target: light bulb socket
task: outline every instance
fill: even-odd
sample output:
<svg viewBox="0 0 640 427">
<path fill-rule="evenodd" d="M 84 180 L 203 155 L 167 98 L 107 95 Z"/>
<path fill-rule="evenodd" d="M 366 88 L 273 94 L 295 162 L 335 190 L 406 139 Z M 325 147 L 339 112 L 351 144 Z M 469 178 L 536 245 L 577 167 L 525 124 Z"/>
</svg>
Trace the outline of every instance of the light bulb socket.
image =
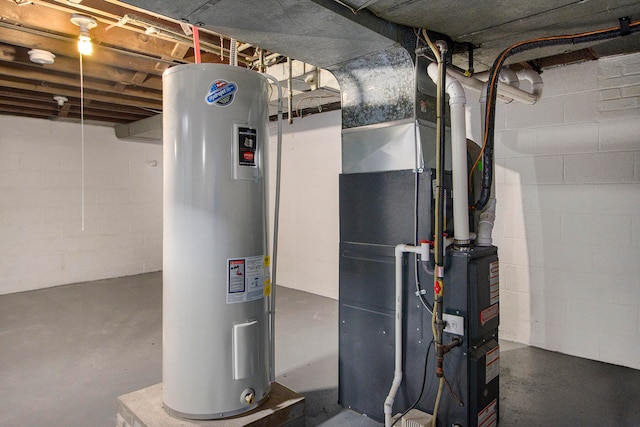
<svg viewBox="0 0 640 427">
<path fill-rule="evenodd" d="M 80 32 L 78 44 L 78 50 L 81 54 L 85 55 L 89 55 L 93 52 L 93 48 L 91 43 L 91 39 L 89 34 L 89 30 L 97 26 L 97 22 L 95 18 L 89 16 L 78 14 L 72 14 L 70 19 L 72 23 L 80 27 Z"/>
<path fill-rule="evenodd" d="M 72 14 L 70 19 L 72 23 L 80 27 L 81 33 L 92 29 L 97 26 L 97 22 L 95 18 L 88 16 L 80 14 Z"/>
</svg>

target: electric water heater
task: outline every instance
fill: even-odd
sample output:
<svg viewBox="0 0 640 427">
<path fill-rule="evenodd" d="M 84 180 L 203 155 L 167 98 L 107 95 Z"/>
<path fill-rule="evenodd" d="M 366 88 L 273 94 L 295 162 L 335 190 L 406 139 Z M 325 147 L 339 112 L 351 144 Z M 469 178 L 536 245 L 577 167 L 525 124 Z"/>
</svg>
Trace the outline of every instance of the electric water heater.
<svg viewBox="0 0 640 427">
<path fill-rule="evenodd" d="M 211 419 L 232 416 L 251 410 L 268 397 L 270 357 L 268 305 L 267 301 L 270 290 L 267 250 L 265 192 L 265 144 L 268 138 L 268 83 L 266 78 L 250 70 L 222 64 L 187 64 L 168 69 L 163 76 L 164 213 L 163 267 L 163 403 L 170 414 L 192 419 Z"/>
</svg>

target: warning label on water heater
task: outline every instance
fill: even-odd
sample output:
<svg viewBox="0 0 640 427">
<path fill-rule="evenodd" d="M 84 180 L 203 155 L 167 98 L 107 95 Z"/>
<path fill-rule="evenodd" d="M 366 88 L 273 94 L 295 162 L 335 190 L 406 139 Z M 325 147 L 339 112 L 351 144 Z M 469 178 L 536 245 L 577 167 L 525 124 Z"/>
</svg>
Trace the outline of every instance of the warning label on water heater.
<svg viewBox="0 0 640 427">
<path fill-rule="evenodd" d="M 264 256 L 256 256 L 252 257 L 227 259 L 227 304 L 251 301 L 263 298 L 264 294 L 265 275 Z"/>
</svg>

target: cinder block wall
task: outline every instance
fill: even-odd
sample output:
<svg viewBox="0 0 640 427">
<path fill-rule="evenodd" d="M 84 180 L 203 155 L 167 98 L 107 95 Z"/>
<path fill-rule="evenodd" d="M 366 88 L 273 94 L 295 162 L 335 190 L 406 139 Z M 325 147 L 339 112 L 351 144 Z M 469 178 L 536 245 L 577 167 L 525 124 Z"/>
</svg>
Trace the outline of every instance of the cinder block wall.
<svg viewBox="0 0 640 427">
<path fill-rule="evenodd" d="M 122 276 L 160 270 L 162 266 L 162 147 L 157 145 L 117 141 L 112 128 L 85 125 L 85 229 L 82 231 L 81 198 L 81 127 L 76 124 L 0 115 L 0 294 L 23 291 L 83 281 Z"/>
<path fill-rule="evenodd" d="M 533 107 L 520 104 L 499 105 L 497 113 L 496 156 L 496 192 L 498 200 L 498 217 L 494 234 L 501 258 L 501 337 L 565 353 L 640 369 L 640 53 L 551 69 L 543 72 L 544 98 Z"/>
</svg>

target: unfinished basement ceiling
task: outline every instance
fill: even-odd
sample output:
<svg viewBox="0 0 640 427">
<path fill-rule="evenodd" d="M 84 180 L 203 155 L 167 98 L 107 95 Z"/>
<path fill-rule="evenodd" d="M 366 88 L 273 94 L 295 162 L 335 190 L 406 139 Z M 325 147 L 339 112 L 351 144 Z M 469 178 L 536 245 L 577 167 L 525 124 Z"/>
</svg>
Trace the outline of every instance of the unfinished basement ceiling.
<svg viewBox="0 0 640 427">
<path fill-rule="evenodd" d="M 97 26 L 89 31 L 94 47 L 93 55 L 83 57 L 85 120 L 105 123 L 130 123 L 156 114 L 162 110 L 162 72 L 170 66 L 194 62 L 193 39 L 185 34 L 178 22 L 153 15 L 127 5 L 99 0 L 0 0 L 0 114 L 45 118 L 77 120 L 80 116 L 80 63 L 77 45 L 80 28 L 69 20 L 72 14 L 84 14 L 96 19 Z M 203 62 L 228 62 L 230 39 L 203 29 L 200 33 Z M 46 50 L 55 55 L 53 64 L 32 63 L 28 52 L 33 49 Z M 239 54 L 239 63 L 249 64 L 257 59 L 256 49 L 242 44 L 243 49 Z M 60 97 L 60 103 L 53 97 Z"/>
<path fill-rule="evenodd" d="M 628 16 L 632 21 L 640 19 L 640 4 L 637 0 L 525 1 L 488 0 L 481 2 L 459 2 L 440 0 L 195 0 L 186 1 L 160 0 L 130 0 L 123 2 L 112 0 L 0 0 L 0 113 L 45 118 L 78 119 L 80 110 L 79 60 L 76 45 L 79 28 L 70 22 L 71 13 L 81 13 L 96 17 L 98 26 L 90 31 L 96 52 L 90 57 L 84 57 L 85 119 L 114 123 L 129 123 L 154 115 L 162 109 L 161 74 L 167 67 L 194 61 L 192 42 L 179 25 L 180 19 L 201 26 L 201 38 L 210 51 L 203 53 L 203 62 L 227 62 L 230 36 L 247 46 L 238 59 L 244 64 L 255 63 L 257 56 L 255 46 L 325 68 L 393 46 L 410 32 L 410 27 L 419 27 L 446 34 L 455 41 L 474 44 L 474 67 L 477 72 L 487 69 L 501 50 L 515 42 L 535 37 L 572 33 L 617 26 L 621 17 Z M 533 66 L 545 67 L 606 56 L 640 51 L 640 34 L 636 34 L 593 45 L 566 46 L 527 52 L 508 59 L 512 62 L 530 61 Z M 27 52 L 32 49 L 45 49 L 56 55 L 55 63 L 42 65 L 31 62 Z M 462 53 L 454 57 L 454 63 L 464 68 L 468 66 L 466 55 Z M 69 100 L 61 105 L 52 98 L 58 94 Z M 125 17 L 138 17 L 122 25 L 114 25 Z"/>
<path fill-rule="evenodd" d="M 446 34 L 457 42 L 468 42 L 478 47 L 474 56 L 477 69 L 487 69 L 502 50 L 514 43 L 538 37 L 578 33 L 603 28 L 619 26 L 619 18 L 629 17 L 633 20 L 640 20 L 640 3 L 636 0 L 557 0 L 515 1 L 495 0 L 468 2 L 453 2 L 449 0 L 424 1 L 412 0 L 381 0 L 377 1 L 349 0 L 356 8 L 369 3 L 368 9 L 374 14 L 389 21 L 412 27 L 419 27 Z M 591 54 L 595 58 L 640 50 L 640 36 L 635 36 L 590 46 L 586 57 Z M 512 59 L 512 61 L 532 60 L 584 49 L 585 46 L 564 47 L 535 51 Z M 559 63 L 563 58 L 556 58 Z"/>
<path fill-rule="evenodd" d="M 575 33 L 597 29 L 619 26 L 619 18 L 630 17 L 632 21 L 640 19 L 640 3 L 636 0 L 555 0 L 523 1 L 488 0 L 480 2 L 459 2 L 448 0 L 291 0 L 193 0 L 185 4 L 166 0 L 127 0 L 127 2 L 174 18 L 203 23 L 206 27 L 312 64 L 329 67 L 350 59 L 383 49 L 403 35 L 402 29 L 408 27 L 424 28 L 447 35 L 456 42 L 473 44 L 476 48 L 474 58 L 476 72 L 488 69 L 499 52 L 513 43 L 536 37 Z M 611 41 L 588 46 L 581 45 L 533 51 L 514 57 L 511 61 L 525 61 L 545 58 L 543 66 L 624 53 L 640 51 L 640 33 Z M 466 56 L 458 55 L 453 61 L 466 68 Z"/>
</svg>

